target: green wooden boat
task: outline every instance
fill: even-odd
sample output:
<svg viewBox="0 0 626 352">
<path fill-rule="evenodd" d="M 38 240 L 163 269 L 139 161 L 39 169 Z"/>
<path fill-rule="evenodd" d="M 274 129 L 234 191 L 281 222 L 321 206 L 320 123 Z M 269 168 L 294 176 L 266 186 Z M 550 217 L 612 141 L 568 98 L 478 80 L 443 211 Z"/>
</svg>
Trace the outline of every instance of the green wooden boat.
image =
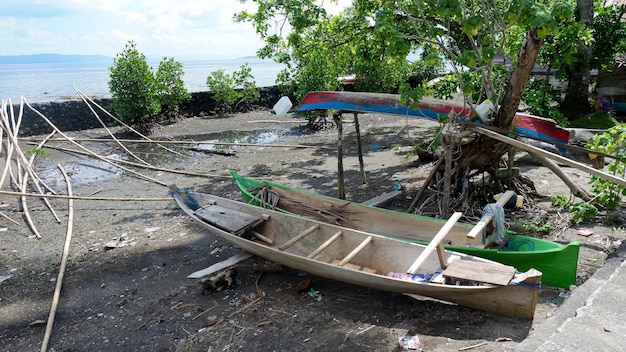
<svg viewBox="0 0 626 352">
<path fill-rule="evenodd" d="M 429 242 L 446 221 L 438 219 L 374 207 L 335 198 L 299 189 L 274 182 L 243 177 L 231 169 L 231 174 L 245 201 L 258 206 L 271 207 L 277 210 L 372 233 L 423 243 Z M 492 260 L 511 266 L 522 272 L 533 268 L 543 272 L 542 283 L 554 287 L 567 288 L 576 283 L 577 266 L 580 244 L 577 240 L 564 244 L 516 234 L 511 232 L 507 233 L 507 243 L 499 248 L 485 248 L 484 240 L 488 243 L 489 239 L 466 237 L 474 225 L 458 222 L 445 237 L 446 249 Z"/>
</svg>

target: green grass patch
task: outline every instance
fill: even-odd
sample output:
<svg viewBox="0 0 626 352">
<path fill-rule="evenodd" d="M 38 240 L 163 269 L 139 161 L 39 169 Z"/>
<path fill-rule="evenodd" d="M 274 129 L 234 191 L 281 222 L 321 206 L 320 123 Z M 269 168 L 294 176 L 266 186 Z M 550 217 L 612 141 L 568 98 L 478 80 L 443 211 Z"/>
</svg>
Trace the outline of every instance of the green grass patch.
<svg viewBox="0 0 626 352">
<path fill-rule="evenodd" d="M 570 127 L 586 128 L 593 129 L 607 129 L 620 124 L 614 117 L 604 112 L 596 112 L 589 115 L 584 116 L 576 120 L 570 121 Z"/>
</svg>

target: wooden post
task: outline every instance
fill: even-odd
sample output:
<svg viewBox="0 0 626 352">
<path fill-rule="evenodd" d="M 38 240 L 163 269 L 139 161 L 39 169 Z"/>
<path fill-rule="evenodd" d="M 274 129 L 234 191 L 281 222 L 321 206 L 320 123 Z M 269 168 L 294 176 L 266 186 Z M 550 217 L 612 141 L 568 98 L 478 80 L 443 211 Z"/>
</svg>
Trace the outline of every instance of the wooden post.
<svg viewBox="0 0 626 352">
<path fill-rule="evenodd" d="M 338 131 L 337 159 L 338 165 L 338 199 L 345 199 L 345 192 L 343 172 L 343 133 L 341 117 L 342 114 L 340 110 L 333 113 L 333 119 L 337 127 Z"/>
<path fill-rule="evenodd" d="M 444 181 L 444 185 L 442 203 L 442 215 L 445 219 L 449 216 L 450 208 L 451 185 L 452 163 L 452 135 L 445 133 L 441 133 L 441 143 L 444 148 L 445 152 L 445 164 Z"/>
<path fill-rule="evenodd" d="M 358 120 L 358 113 L 354 111 L 354 122 L 356 134 L 357 143 L 358 157 L 360 169 L 362 185 L 367 183 L 366 176 L 364 169 L 364 165 L 363 158 L 362 148 L 360 132 L 360 126 Z"/>
</svg>

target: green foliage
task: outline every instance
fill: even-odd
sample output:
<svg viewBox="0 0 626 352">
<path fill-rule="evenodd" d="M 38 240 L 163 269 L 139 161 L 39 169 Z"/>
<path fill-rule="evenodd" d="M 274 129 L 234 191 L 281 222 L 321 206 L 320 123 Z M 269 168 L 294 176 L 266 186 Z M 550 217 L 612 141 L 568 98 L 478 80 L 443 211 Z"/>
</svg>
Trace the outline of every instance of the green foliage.
<svg viewBox="0 0 626 352">
<path fill-rule="evenodd" d="M 51 154 L 50 153 L 41 148 L 35 147 L 27 150 L 26 149 L 26 153 L 30 154 L 34 154 L 40 156 L 47 157 Z"/>
<path fill-rule="evenodd" d="M 226 107 L 233 105 L 238 98 L 233 77 L 229 74 L 227 74 L 223 68 L 210 73 L 206 80 L 206 83 L 209 89 L 213 94 L 213 99 L 218 103 L 222 104 Z"/>
<path fill-rule="evenodd" d="M 239 96 L 239 100 L 244 106 L 248 106 L 256 100 L 260 98 L 260 93 L 258 90 L 257 85 L 252 74 L 251 73 L 251 69 L 248 64 L 243 64 L 245 65 L 240 66 L 240 70 L 233 72 L 233 79 L 236 86 L 240 87 Z"/>
<path fill-rule="evenodd" d="M 585 202 L 578 202 L 570 205 L 569 210 L 573 216 L 572 220 L 576 223 L 580 223 L 585 221 L 593 219 L 596 217 L 598 208 L 592 204 Z"/>
<path fill-rule="evenodd" d="M 220 69 L 216 71 L 211 72 L 207 78 L 206 83 L 209 89 L 213 94 L 213 98 L 219 105 L 219 110 L 224 112 L 231 111 L 236 102 L 238 104 L 248 105 L 261 96 L 251 73 L 251 69 L 248 64 L 240 65 L 240 70 L 236 71 L 231 74 L 226 73 L 224 69 Z"/>
<path fill-rule="evenodd" d="M 572 214 L 572 219 L 575 223 L 579 223 L 596 218 L 598 208 L 596 206 L 588 202 L 583 202 L 571 203 L 565 195 L 556 195 L 551 197 L 551 202 L 552 206 L 562 208 L 567 208 L 569 213 Z"/>
<path fill-rule="evenodd" d="M 593 113 L 571 121 L 570 124 L 571 127 L 575 127 L 597 129 L 608 129 L 614 126 L 619 125 L 618 121 L 608 113 L 602 111 L 598 111 Z"/>
<path fill-rule="evenodd" d="M 567 119 L 558 109 L 558 104 L 555 103 L 559 98 L 560 92 L 551 85 L 547 79 L 530 79 L 524 93 L 523 99 L 527 106 L 527 111 L 531 114 L 539 116 L 553 118 L 561 127 L 566 127 L 570 124 Z"/>
<path fill-rule="evenodd" d="M 536 215 L 518 215 L 514 217 L 513 222 L 511 226 L 513 230 L 521 232 L 528 235 L 533 235 L 544 236 L 549 234 L 554 231 L 556 227 L 554 223 L 546 213 L 540 213 Z"/>
<path fill-rule="evenodd" d="M 173 110 L 177 111 L 181 103 L 189 99 L 190 95 L 185 87 L 182 78 L 184 76 L 183 65 L 172 58 L 164 57 L 160 62 L 155 75 L 157 87 L 157 99 L 161 106 Z"/>
<path fill-rule="evenodd" d="M 355 75 L 357 79 L 354 89 L 358 91 L 385 92 L 396 92 L 401 84 L 405 82 L 412 87 L 420 86 L 424 81 L 435 77 L 442 65 L 430 60 L 428 65 L 408 62 L 407 56 L 415 48 L 409 41 L 399 39 L 397 26 L 371 25 L 372 18 L 379 13 L 387 13 L 382 1 L 358 1 L 337 16 L 330 16 L 315 1 L 303 0 L 274 1 L 270 0 L 253 0 L 259 6 L 256 13 L 242 12 L 235 15 L 236 20 L 252 23 L 258 33 L 265 41 L 266 45 L 256 54 L 263 58 L 271 58 L 287 67 L 278 75 L 277 82 L 285 93 L 295 93 L 296 98 L 300 100 L 308 91 L 344 89 L 337 77 Z M 283 28 L 292 28 L 290 33 L 279 32 Z M 280 29 L 277 33 L 270 33 L 271 27 Z"/>
<path fill-rule="evenodd" d="M 156 97 L 157 87 L 155 79 L 151 69 L 146 60 L 146 57 L 136 49 L 136 45 L 132 42 L 127 43 L 123 52 L 117 54 L 110 69 L 109 89 L 112 94 L 112 106 L 115 113 L 119 117 L 125 122 L 129 124 L 139 124 L 147 122 L 160 111 L 161 107 Z"/>
<path fill-rule="evenodd" d="M 565 207 L 569 203 L 569 199 L 564 195 L 555 195 L 551 197 L 551 205 L 554 207 Z"/>
<path fill-rule="evenodd" d="M 611 128 L 606 132 L 592 136 L 585 147 L 591 150 L 613 155 L 615 158 L 606 167 L 607 172 L 622 178 L 626 177 L 626 150 L 624 147 L 626 144 L 626 127 L 622 125 L 618 125 Z M 626 196 L 626 187 L 617 184 L 608 180 L 593 176 L 590 182 L 592 186 L 590 191 L 597 195 L 595 199 L 597 203 L 610 209 L 615 209 L 622 201 L 622 196 Z"/>
<path fill-rule="evenodd" d="M 177 110 L 180 104 L 189 98 L 189 94 L 185 88 L 182 80 L 183 72 L 182 65 L 171 58 L 163 57 L 155 74 L 148 64 L 145 55 L 138 51 L 132 41 L 127 43 L 123 52 L 117 54 L 113 62 L 113 66 L 109 68 L 110 72 L 109 89 L 112 95 L 112 106 L 115 113 L 121 120 L 130 125 L 140 125 L 153 121 L 162 108 Z"/>
</svg>

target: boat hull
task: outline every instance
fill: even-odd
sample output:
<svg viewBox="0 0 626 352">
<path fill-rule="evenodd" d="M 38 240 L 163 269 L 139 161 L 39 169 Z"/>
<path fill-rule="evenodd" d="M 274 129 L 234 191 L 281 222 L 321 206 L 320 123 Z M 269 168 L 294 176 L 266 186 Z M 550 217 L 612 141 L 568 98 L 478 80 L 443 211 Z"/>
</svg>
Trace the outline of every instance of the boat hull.
<svg viewBox="0 0 626 352">
<path fill-rule="evenodd" d="M 473 116 L 471 110 L 463 107 L 462 103 L 446 100 L 427 98 L 422 99 L 415 110 L 401 103 L 400 95 L 391 94 L 360 92 L 330 91 L 316 91 L 307 93 L 295 111 L 330 110 L 337 110 L 367 113 L 379 113 L 426 118 L 437 121 L 442 116 L 446 116 L 454 110 L 461 119 Z M 558 143 L 567 144 L 569 140 L 569 131 L 557 125 L 554 120 L 533 115 L 517 113 L 513 121 L 517 133 L 522 136 L 541 139 Z M 561 145 L 558 150 L 565 151 Z"/>
<path fill-rule="evenodd" d="M 421 254 L 425 246 L 413 243 L 408 243 L 377 235 L 319 222 L 312 220 L 206 194 L 175 189 L 172 194 L 179 207 L 198 224 L 210 232 L 253 254 L 289 267 L 334 280 L 381 290 L 429 297 L 504 315 L 532 319 L 537 301 L 541 273 L 535 270 L 531 270 L 524 274 L 515 276 L 510 285 L 495 285 L 487 284 L 471 286 L 402 280 L 388 276 L 388 272 L 406 272 L 415 258 Z M 254 216 L 265 219 L 260 225 L 255 225 L 254 230 L 265 234 L 272 244 L 235 235 L 211 223 L 200 215 L 203 210 L 217 205 L 228 210 L 223 213 L 244 212 L 248 216 Z M 334 264 L 333 259 L 351 255 L 354 247 L 369 238 L 368 246 L 350 259 L 348 265 Z M 322 252 L 311 259 L 306 256 L 337 232 L 341 234 L 338 240 Z M 498 266 L 503 266 L 501 264 L 457 253 L 446 251 L 447 259 L 454 255 L 472 262 Z M 437 258 L 428 258 L 420 269 L 431 274 L 441 269 Z M 287 243 L 312 226 L 317 226 L 317 231 L 285 248 Z"/>
<path fill-rule="evenodd" d="M 311 205 L 318 211 L 341 212 L 336 221 L 340 225 L 368 232 L 425 243 L 429 242 L 437 231 L 443 225 L 443 220 L 363 205 L 291 187 L 275 182 L 245 178 L 232 169 L 231 174 L 245 202 L 259 206 L 267 206 L 254 194 L 259 187 L 268 186 L 282 197 Z M 500 249 L 485 248 L 482 238 L 471 239 L 466 236 L 474 225 L 457 223 L 445 238 L 451 242 L 444 247 L 450 250 L 488 259 L 513 266 L 521 272 L 533 268 L 543 272 L 542 283 L 554 287 L 567 288 L 576 283 L 577 267 L 580 245 L 577 240 L 564 245 L 560 243 L 509 233 L 508 245 Z M 286 211 L 278 205 L 277 210 Z M 302 213 L 291 212 L 297 215 L 306 215 Z"/>
</svg>

